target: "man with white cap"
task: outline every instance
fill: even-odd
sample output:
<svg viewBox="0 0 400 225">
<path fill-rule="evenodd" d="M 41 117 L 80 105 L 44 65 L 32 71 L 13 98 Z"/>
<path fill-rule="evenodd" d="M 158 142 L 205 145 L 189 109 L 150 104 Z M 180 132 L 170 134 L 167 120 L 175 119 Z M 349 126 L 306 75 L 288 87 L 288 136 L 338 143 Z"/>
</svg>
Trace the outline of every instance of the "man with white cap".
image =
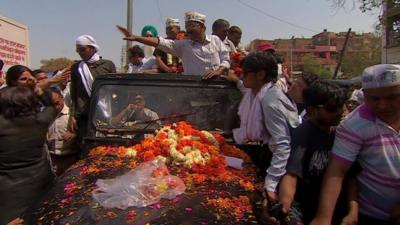
<svg viewBox="0 0 400 225">
<path fill-rule="evenodd" d="M 111 73 L 115 73 L 116 69 L 114 64 L 112 61 L 103 59 L 98 53 L 99 49 L 100 49 L 93 37 L 89 35 L 82 35 L 77 38 L 76 43 L 76 51 L 80 56 L 82 60 L 71 66 L 71 81 L 70 92 L 72 104 L 71 113 L 74 119 L 72 123 L 74 125 L 74 129 L 78 128 L 78 139 L 80 146 L 82 143 L 82 139 L 86 132 L 87 122 L 88 121 L 89 105 L 93 82 L 98 75 Z"/>
<path fill-rule="evenodd" d="M 337 128 L 335 141 L 330 162 L 326 171 L 320 197 L 318 212 L 311 225 L 322 225 L 331 224 L 332 215 L 342 184 L 343 179 L 352 164 L 357 161 L 363 170 L 357 175 L 359 190 L 358 197 L 359 211 L 358 224 L 362 225 L 377 224 L 383 225 L 390 224 L 390 215 L 400 203 L 400 65 L 382 64 L 369 67 L 364 70 L 362 77 L 362 85 L 365 103 L 352 112 Z"/>
<path fill-rule="evenodd" d="M 156 59 L 156 62 L 159 68 L 160 72 L 169 73 L 176 73 L 179 65 L 181 63 L 179 58 L 169 53 L 167 53 L 159 49 L 154 50 L 154 55 Z M 167 18 L 166 21 L 166 35 L 167 35 L 166 39 L 172 40 L 176 40 L 178 35 L 180 31 L 180 28 L 179 19 L 171 18 Z"/>
<path fill-rule="evenodd" d="M 178 40 L 169 40 L 161 37 L 155 38 L 133 35 L 124 28 L 118 26 L 118 28 L 125 36 L 124 40 L 137 41 L 148 45 L 155 46 L 162 50 L 170 53 L 181 58 L 183 63 L 184 70 L 184 74 L 193 75 L 199 74 L 203 75 L 203 79 L 207 79 L 216 76 L 221 75 L 224 71 L 230 67 L 229 54 L 228 50 L 222 41 L 216 35 L 206 35 L 205 15 L 195 12 L 187 12 L 185 15 L 185 24 L 186 32 L 189 38 L 190 39 Z"/>
</svg>

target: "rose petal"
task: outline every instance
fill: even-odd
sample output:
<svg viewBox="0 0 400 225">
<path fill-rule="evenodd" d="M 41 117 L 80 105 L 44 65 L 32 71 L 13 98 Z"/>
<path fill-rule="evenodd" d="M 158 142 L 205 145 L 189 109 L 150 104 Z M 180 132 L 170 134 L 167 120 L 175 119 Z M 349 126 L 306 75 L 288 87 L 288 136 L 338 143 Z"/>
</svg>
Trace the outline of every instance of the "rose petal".
<svg viewBox="0 0 400 225">
<path fill-rule="evenodd" d="M 188 212 L 192 212 L 194 210 L 191 208 L 185 208 L 185 211 Z"/>
</svg>

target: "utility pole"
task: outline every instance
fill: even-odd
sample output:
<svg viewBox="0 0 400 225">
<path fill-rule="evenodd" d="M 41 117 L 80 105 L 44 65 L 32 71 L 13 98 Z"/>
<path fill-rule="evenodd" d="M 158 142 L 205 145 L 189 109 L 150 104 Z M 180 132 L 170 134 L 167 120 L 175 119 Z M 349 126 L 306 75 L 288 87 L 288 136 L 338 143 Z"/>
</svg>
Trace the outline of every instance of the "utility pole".
<svg viewBox="0 0 400 225">
<path fill-rule="evenodd" d="M 295 47 L 294 44 L 294 38 L 296 37 L 292 36 L 291 38 L 291 42 L 290 55 L 290 77 L 292 77 L 293 73 L 293 48 Z"/>
<path fill-rule="evenodd" d="M 347 33 L 345 41 L 343 47 L 341 51 L 339 60 L 334 73 L 332 79 L 336 79 L 342 63 L 346 48 L 347 48 L 348 41 L 350 36 L 351 30 L 351 29 L 350 27 Z"/>
<path fill-rule="evenodd" d="M 133 0 L 127 0 L 127 30 L 131 33 L 132 33 L 132 29 L 133 17 Z M 131 41 L 126 41 L 126 51 L 130 48 L 132 44 Z M 126 64 L 128 64 L 129 60 L 129 56 L 130 55 L 126 54 Z"/>
</svg>

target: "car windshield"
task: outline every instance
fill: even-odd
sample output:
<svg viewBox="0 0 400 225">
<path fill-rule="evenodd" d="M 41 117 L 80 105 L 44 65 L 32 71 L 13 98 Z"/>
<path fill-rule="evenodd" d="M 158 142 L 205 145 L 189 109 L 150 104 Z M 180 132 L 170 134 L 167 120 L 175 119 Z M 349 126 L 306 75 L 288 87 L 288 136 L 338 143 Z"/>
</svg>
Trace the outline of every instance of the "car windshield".
<svg viewBox="0 0 400 225">
<path fill-rule="evenodd" d="M 92 122 L 96 131 L 96 137 L 115 136 L 129 137 L 138 133 L 152 133 L 161 126 L 184 120 L 189 122 L 194 126 L 202 130 L 217 131 L 223 131 L 226 124 L 230 109 L 238 103 L 240 99 L 240 93 L 233 87 L 229 87 L 220 85 L 200 87 L 171 84 L 163 86 L 159 85 L 150 86 L 148 85 L 111 85 L 105 84 L 98 89 L 95 110 L 92 118 Z"/>
</svg>

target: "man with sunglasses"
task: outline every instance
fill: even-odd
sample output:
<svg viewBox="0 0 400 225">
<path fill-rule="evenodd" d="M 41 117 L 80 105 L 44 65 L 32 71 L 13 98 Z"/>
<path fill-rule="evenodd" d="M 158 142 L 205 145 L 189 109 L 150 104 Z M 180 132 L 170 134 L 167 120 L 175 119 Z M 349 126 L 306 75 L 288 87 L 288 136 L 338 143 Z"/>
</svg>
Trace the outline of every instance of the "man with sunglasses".
<svg viewBox="0 0 400 225">
<path fill-rule="evenodd" d="M 99 75 L 111 73 L 116 73 L 116 68 L 113 62 L 102 58 L 98 53 L 99 49 L 100 49 L 93 37 L 89 35 L 82 35 L 77 38 L 76 43 L 76 51 L 82 59 L 76 63 L 71 68 L 71 79 L 70 92 L 72 104 L 71 113 L 73 119 L 71 125 L 71 130 L 77 130 L 79 144 L 83 150 L 83 137 L 86 132 L 89 110 L 89 105 L 93 81 Z"/>
<path fill-rule="evenodd" d="M 288 214 L 290 219 L 301 221 L 305 224 L 309 224 L 316 212 L 323 174 L 327 165 L 334 139 L 334 126 L 338 125 L 342 118 L 344 105 L 347 99 L 346 91 L 336 85 L 323 81 L 316 81 L 303 91 L 303 97 L 308 116 L 308 120 L 304 121 L 300 126 L 294 129 L 291 138 L 291 151 L 286 168 L 286 175 L 283 176 L 279 186 L 279 201 L 282 206 L 284 212 Z M 293 220 L 288 224 L 295 224 Z"/>
<path fill-rule="evenodd" d="M 317 215 L 311 225 L 330 225 L 337 198 L 341 190 L 344 177 L 353 163 L 358 162 L 362 170 L 357 176 L 359 189 L 358 196 L 359 211 L 358 220 L 358 225 L 389 225 L 391 215 L 400 202 L 400 75 L 400 65 L 382 64 L 369 67 L 364 70 L 362 77 L 362 85 L 365 103 L 360 106 L 344 119 L 337 129 L 331 158 L 323 182 Z"/>
<path fill-rule="evenodd" d="M 182 59 L 184 74 L 191 75 L 202 75 L 204 80 L 212 77 L 221 75 L 230 67 L 229 52 L 225 45 L 218 36 L 212 35 L 206 35 L 205 15 L 195 12 L 187 12 L 185 15 L 185 24 L 186 34 L 188 35 L 188 39 L 180 40 L 171 40 L 160 37 L 142 37 L 132 34 L 125 28 L 118 26 L 118 28 L 125 36 L 124 40 L 136 41 L 148 45 L 154 46 L 161 50 L 174 55 Z"/>
</svg>

